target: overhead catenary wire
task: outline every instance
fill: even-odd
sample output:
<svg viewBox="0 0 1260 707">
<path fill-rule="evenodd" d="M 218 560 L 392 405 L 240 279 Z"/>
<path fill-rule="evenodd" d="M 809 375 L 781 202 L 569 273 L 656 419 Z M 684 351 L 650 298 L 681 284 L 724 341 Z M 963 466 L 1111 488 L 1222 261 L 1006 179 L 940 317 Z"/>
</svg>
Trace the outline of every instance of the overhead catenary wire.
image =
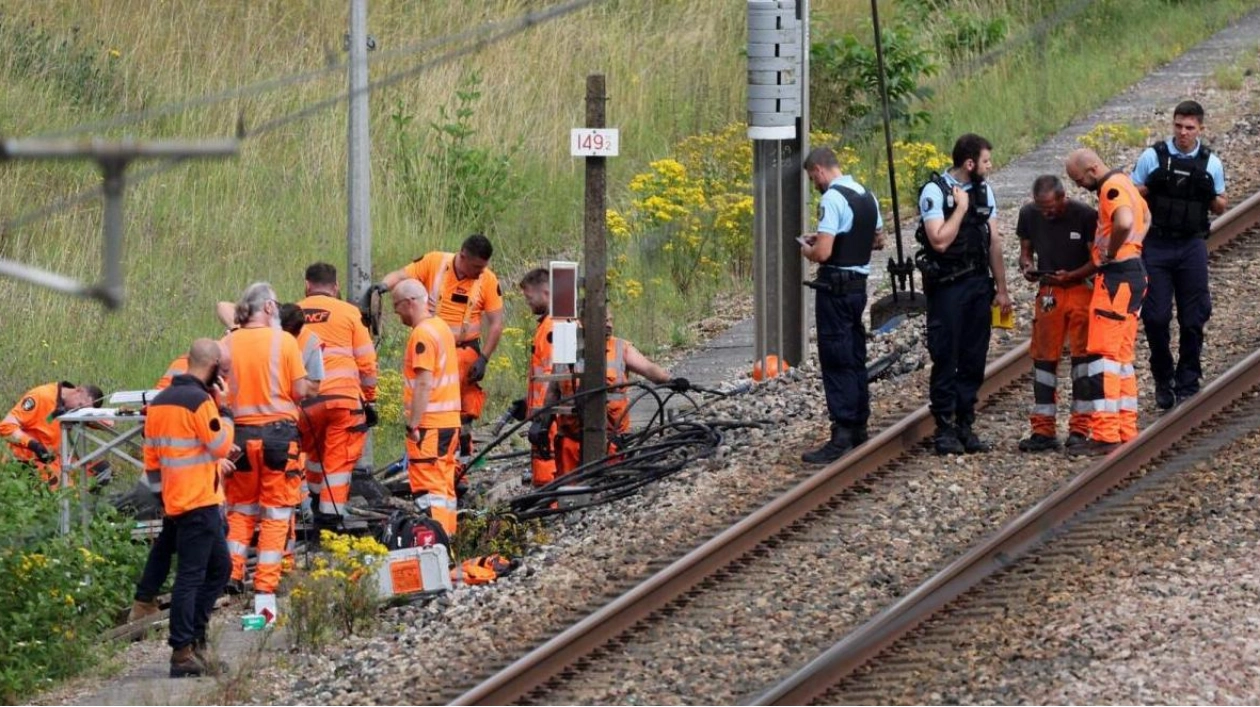
<svg viewBox="0 0 1260 707">
<path fill-rule="evenodd" d="M 248 98 L 344 72 L 349 64 L 345 61 L 333 61 L 320 68 L 306 70 L 283 76 L 269 78 L 246 85 L 184 100 L 126 113 L 64 129 L 36 135 L 40 138 L 64 138 L 123 127 L 174 114 L 238 99 Z M 523 23 L 531 25 L 566 15 L 603 0 L 572 0 L 544 10 L 532 10 L 517 18 L 491 21 L 463 31 L 423 40 L 389 50 L 385 50 L 367 55 L 369 65 L 433 50 L 445 45 L 458 43 L 491 33 L 502 27 Z"/>
<path fill-rule="evenodd" d="M 296 111 L 265 122 L 250 130 L 238 125 L 239 137 L 243 140 L 260 136 L 311 116 L 350 98 L 388 86 L 481 50 L 535 27 L 560 18 L 605 0 L 572 0 L 547 9 L 530 11 L 513 19 L 493 22 L 452 37 L 486 35 L 479 40 L 373 82 L 359 91 L 349 91 L 318 101 Z M 68 196 L 0 223 L 0 234 L 6 234 L 40 220 L 51 217 L 94 199 L 103 193 L 103 187 L 98 185 Z M 133 186 L 183 164 L 186 160 L 170 160 L 154 167 L 134 173 L 128 177 L 128 185 Z M 211 102 L 218 102 L 239 96 L 222 97 L 225 93 L 172 105 L 169 112 Z M 48 134 L 53 138 L 81 134 L 81 129 Z M 410 48 L 407 54 L 415 53 L 431 42 L 423 42 Z M 96 130 L 120 125 L 106 125 L 109 120 L 96 124 Z M 293 76 L 284 85 L 296 84 L 298 76 Z M 455 39 L 446 41 L 431 40 L 436 45 L 451 43 Z M 158 112 L 143 116 L 143 120 L 156 116 Z M 392 57 L 405 55 L 400 48 Z M 272 90 L 279 86 L 270 86 L 265 90 Z M 376 60 L 388 58 L 380 55 Z M 338 68 L 346 68 L 343 62 Z"/>
</svg>

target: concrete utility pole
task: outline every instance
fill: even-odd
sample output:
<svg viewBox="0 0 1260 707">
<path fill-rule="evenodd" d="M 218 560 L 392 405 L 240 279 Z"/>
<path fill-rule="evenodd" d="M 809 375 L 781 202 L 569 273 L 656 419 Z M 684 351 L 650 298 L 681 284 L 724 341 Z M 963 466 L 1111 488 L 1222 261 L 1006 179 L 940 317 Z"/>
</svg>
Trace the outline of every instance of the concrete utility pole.
<svg viewBox="0 0 1260 707">
<path fill-rule="evenodd" d="M 808 0 L 748 0 L 748 133 L 753 142 L 755 333 L 755 357 L 767 371 L 767 358 L 772 355 L 793 365 L 799 365 L 807 351 L 802 258 L 796 238 L 805 231 L 807 194 L 802 164 L 808 145 Z"/>
<path fill-rule="evenodd" d="M 349 100 L 348 104 L 347 245 L 348 266 L 346 273 L 346 291 L 349 302 L 359 303 L 372 283 L 372 262 L 370 204 L 370 156 L 368 71 L 367 0 L 349 0 L 348 68 Z M 373 437 L 369 429 L 360 463 L 370 469 L 374 466 Z"/>
<path fill-rule="evenodd" d="M 586 465 L 607 456 L 606 406 L 607 395 L 603 388 L 606 384 L 606 339 L 605 328 L 606 306 L 606 157 L 589 155 L 585 160 L 584 275 L 584 302 L 582 310 L 584 361 L 581 390 L 595 391 L 582 399 L 583 441 L 582 463 Z M 586 123 L 588 128 L 601 129 L 605 127 L 605 77 L 601 74 L 587 76 Z"/>
<path fill-rule="evenodd" d="M 231 139 L 192 142 L 177 140 L 140 141 L 129 139 L 119 141 L 14 139 L 0 142 L 0 160 L 31 159 L 93 159 L 102 170 L 104 199 L 102 266 L 102 282 L 91 285 L 36 267 L 5 259 L 0 261 L 0 274 L 69 294 L 99 299 L 110 309 L 120 308 L 125 298 L 123 264 L 123 200 L 126 169 L 133 160 L 144 157 L 170 159 L 204 158 L 234 156 L 238 153 L 238 141 Z"/>
<path fill-rule="evenodd" d="M 348 81 L 349 85 L 347 186 L 348 192 L 347 228 L 348 258 L 346 289 L 351 302 L 359 301 L 371 284 L 370 154 L 368 73 L 367 0 L 350 0 Z"/>
</svg>

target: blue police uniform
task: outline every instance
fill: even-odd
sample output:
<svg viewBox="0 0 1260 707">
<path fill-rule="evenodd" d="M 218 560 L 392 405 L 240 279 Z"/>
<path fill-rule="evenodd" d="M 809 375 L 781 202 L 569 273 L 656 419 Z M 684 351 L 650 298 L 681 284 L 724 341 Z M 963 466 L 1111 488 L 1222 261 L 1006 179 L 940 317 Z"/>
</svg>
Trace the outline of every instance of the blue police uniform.
<svg viewBox="0 0 1260 707">
<path fill-rule="evenodd" d="M 830 257 L 819 266 L 818 281 L 824 288 L 817 291 L 815 305 L 818 355 L 831 427 L 830 451 L 825 447 L 817 452 L 818 457 L 806 461 L 829 461 L 867 439 L 867 423 L 870 415 L 869 392 L 866 371 L 866 333 L 862 319 L 867 301 L 866 285 L 870 270 L 870 257 L 876 233 L 883 225 L 876 198 L 847 174 L 831 181 L 820 199 L 818 233 L 835 237 Z"/>
<path fill-rule="evenodd" d="M 957 184 L 969 193 L 971 203 L 953 243 L 941 254 L 926 246 L 915 259 L 923 273 L 924 291 L 927 301 L 927 345 L 932 362 L 929 397 L 930 407 L 937 424 L 937 452 L 965 451 L 948 445 L 964 446 L 966 451 L 982 451 L 984 447 L 971 431 L 980 385 L 983 381 L 991 330 L 991 306 L 995 292 L 988 261 L 990 231 L 989 221 L 997 211 L 992 188 L 959 182 L 948 172 L 926 184 L 920 192 L 919 207 L 923 222 L 948 219 L 955 207 L 951 189 Z M 977 188 L 986 195 L 978 199 Z"/>
<path fill-rule="evenodd" d="M 1149 282 L 1141 313 L 1150 351 L 1150 370 L 1155 383 L 1157 405 L 1167 410 L 1178 400 L 1199 392 L 1202 371 L 1200 358 L 1204 337 L 1204 329 L 1212 310 L 1208 279 L 1206 239 L 1209 228 L 1208 216 L 1210 203 L 1225 190 L 1225 177 L 1220 159 L 1198 141 L 1188 153 L 1180 152 L 1171 138 L 1143 150 L 1132 173 L 1133 184 L 1146 187 L 1152 223 L 1143 245 L 1142 259 L 1148 274 Z M 1175 363 L 1170 348 L 1172 311 L 1175 296 L 1179 329 L 1179 354 Z"/>
</svg>

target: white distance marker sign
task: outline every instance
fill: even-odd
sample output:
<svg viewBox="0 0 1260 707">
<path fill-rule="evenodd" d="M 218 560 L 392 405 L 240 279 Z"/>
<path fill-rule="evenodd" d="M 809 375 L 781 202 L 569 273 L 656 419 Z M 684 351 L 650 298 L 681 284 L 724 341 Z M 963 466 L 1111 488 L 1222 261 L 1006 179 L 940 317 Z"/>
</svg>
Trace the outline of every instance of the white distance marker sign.
<svg viewBox="0 0 1260 707">
<path fill-rule="evenodd" d="M 571 130 L 571 155 L 575 157 L 600 157 L 619 156 L 619 129 L 612 129 L 579 128 Z"/>
</svg>

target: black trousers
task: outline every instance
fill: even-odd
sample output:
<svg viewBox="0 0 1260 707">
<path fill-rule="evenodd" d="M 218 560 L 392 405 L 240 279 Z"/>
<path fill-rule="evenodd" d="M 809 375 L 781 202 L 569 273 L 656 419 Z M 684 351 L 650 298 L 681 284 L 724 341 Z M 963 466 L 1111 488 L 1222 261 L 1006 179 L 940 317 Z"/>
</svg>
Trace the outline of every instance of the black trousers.
<svg viewBox="0 0 1260 707">
<path fill-rule="evenodd" d="M 231 563 L 226 542 L 226 526 L 221 506 L 215 505 L 195 509 L 171 518 L 176 530 L 176 550 L 179 560 L 171 601 L 169 646 L 178 650 L 205 638 L 207 625 L 215 602 L 222 593 L 231 573 Z"/>
<path fill-rule="evenodd" d="M 819 291 L 816 296 L 815 310 L 819 361 L 830 422 L 849 428 L 865 428 L 870 415 L 869 391 L 866 370 L 866 334 L 862 318 L 866 303 L 865 280 L 861 280 L 861 290 L 856 289 L 857 283 L 853 283 L 854 291 L 837 294 Z"/>
<path fill-rule="evenodd" d="M 945 284 L 934 284 L 925 290 L 927 301 L 927 345 L 932 364 L 929 396 L 930 408 L 934 416 L 954 416 L 967 423 L 973 419 L 979 388 L 983 380 L 991 330 L 992 280 L 986 276 L 971 276 Z"/>
<path fill-rule="evenodd" d="M 1187 397 L 1199 391 L 1202 372 L 1201 359 L 1205 327 L 1212 314 L 1206 243 L 1203 239 L 1164 240 L 1148 238 L 1143 245 L 1142 260 L 1148 273 L 1148 286 L 1142 306 L 1141 315 L 1150 351 L 1150 372 L 1157 384 L 1170 385 L 1178 396 Z M 1175 361 L 1170 347 L 1174 300 L 1179 331 L 1179 352 Z"/>
<path fill-rule="evenodd" d="M 138 601 L 153 601 L 158 595 L 169 574 L 176 549 L 176 532 L 175 525 L 170 517 L 164 517 L 161 530 L 150 549 L 141 577 L 137 584 L 134 597 Z"/>
</svg>

